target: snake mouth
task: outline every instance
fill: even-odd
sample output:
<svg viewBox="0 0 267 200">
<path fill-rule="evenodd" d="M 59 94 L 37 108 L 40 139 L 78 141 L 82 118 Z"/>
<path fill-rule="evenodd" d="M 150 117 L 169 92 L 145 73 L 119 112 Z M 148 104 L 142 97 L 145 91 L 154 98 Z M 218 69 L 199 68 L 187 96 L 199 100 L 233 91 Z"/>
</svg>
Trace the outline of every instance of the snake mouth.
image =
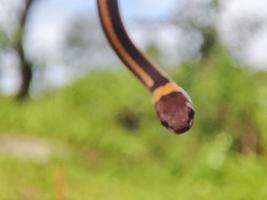
<svg viewBox="0 0 267 200">
<path fill-rule="evenodd" d="M 194 118 L 195 112 L 192 106 L 191 101 L 187 99 L 186 95 L 185 95 L 181 92 L 173 92 L 171 93 L 163 96 L 154 104 L 157 115 L 158 115 L 163 126 L 175 133 L 179 134 L 183 133 L 187 131 L 192 127 Z"/>
</svg>

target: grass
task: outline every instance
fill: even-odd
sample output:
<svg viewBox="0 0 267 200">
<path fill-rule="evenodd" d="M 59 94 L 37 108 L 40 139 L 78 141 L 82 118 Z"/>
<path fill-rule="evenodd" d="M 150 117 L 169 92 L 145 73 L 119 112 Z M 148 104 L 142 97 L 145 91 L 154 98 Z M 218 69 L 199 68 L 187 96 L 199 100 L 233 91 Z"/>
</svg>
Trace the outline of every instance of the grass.
<svg viewBox="0 0 267 200">
<path fill-rule="evenodd" d="M 23 103 L 17 103 L 13 99 L 2 97 L 0 99 L 1 110 L 0 115 L 0 132 L 4 135 L 8 134 L 42 138 L 54 144 L 63 144 L 66 149 L 62 156 L 55 155 L 44 161 L 21 159 L 7 155 L 0 155 L 0 200 L 27 199 L 54 199 L 58 200 L 71 199 L 101 199 L 106 200 L 133 199 L 178 199 L 189 200 L 193 199 L 206 200 L 221 200 L 225 199 L 238 200 L 261 200 L 267 197 L 267 175 L 266 171 L 267 161 L 264 156 L 244 156 L 232 151 L 233 137 L 224 129 L 217 129 L 212 139 L 199 140 L 199 133 L 201 129 L 201 120 L 207 120 L 200 112 L 194 129 L 185 135 L 177 136 L 171 134 L 161 126 L 152 108 L 150 96 L 140 84 L 126 71 L 107 72 L 95 71 L 83 79 L 58 91 L 52 91 L 44 97 Z M 259 114 L 259 120 L 265 120 L 265 115 Z M 196 103 L 197 110 L 203 110 L 200 104 Z M 214 101 L 218 101 L 217 96 L 211 97 Z M 201 90 L 201 85 L 197 85 L 197 90 Z M 266 130 L 264 125 L 260 125 L 262 130 Z M 261 100 L 263 106 L 267 101 Z M 202 102 L 202 98 L 195 102 Z M 265 98 L 264 93 L 259 93 Z M 182 84 L 187 85 L 186 80 Z M 210 85 L 211 90 L 215 86 Z"/>
</svg>

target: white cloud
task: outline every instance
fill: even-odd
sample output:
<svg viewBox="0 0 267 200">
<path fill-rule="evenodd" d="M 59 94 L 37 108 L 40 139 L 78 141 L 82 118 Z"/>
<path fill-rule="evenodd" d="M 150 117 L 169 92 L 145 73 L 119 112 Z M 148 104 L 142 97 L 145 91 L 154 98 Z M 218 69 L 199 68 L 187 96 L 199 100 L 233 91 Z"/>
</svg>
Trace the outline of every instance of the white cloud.
<svg viewBox="0 0 267 200">
<path fill-rule="evenodd" d="M 53 61 L 57 62 L 60 58 L 62 44 L 66 35 L 65 32 L 68 26 L 68 21 L 73 18 L 73 16 L 81 12 L 89 12 L 93 9 L 94 5 L 94 1 L 72 0 L 68 0 L 66 4 L 66 0 L 49 0 L 37 2 L 33 11 L 31 20 L 27 30 L 29 30 L 26 35 L 26 49 L 31 58 L 37 59 L 42 62 L 44 60 L 49 61 Z"/>
<path fill-rule="evenodd" d="M 257 35 L 252 42 L 248 44 L 247 52 L 247 56 L 245 59 L 245 60 L 249 65 L 254 66 L 260 69 L 267 69 L 267 26 L 265 29 L 261 30 L 262 31 L 258 34 Z"/>
<path fill-rule="evenodd" d="M 267 52 L 267 43 L 266 45 L 267 36 L 266 32 L 267 28 L 267 7 L 266 0 L 223 0 L 222 3 L 222 9 L 219 22 L 218 27 L 222 41 L 234 56 L 240 60 L 241 62 L 257 68 L 267 68 L 267 60 L 263 54 L 263 52 Z"/>
<path fill-rule="evenodd" d="M 17 60 L 16 53 L 13 51 L 8 51 L 4 52 L 1 52 L 0 57 L 0 89 L 2 93 L 9 94 L 15 93 L 20 84 L 20 79 L 18 79 L 19 75 L 18 73 L 19 73 L 18 69 L 19 61 Z"/>
</svg>

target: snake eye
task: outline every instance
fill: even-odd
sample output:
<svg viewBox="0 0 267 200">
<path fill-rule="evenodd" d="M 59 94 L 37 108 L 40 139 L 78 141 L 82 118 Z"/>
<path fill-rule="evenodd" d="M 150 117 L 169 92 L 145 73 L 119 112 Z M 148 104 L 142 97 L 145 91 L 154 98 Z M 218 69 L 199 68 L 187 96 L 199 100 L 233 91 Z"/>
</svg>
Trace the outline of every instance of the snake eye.
<svg viewBox="0 0 267 200">
<path fill-rule="evenodd" d="M 179 92 L 172 92 L 172 93 L 162 96 L 155 104 L 155 109 L 161 121 L 162 125 L 169 129 L 170 130 L 178 134 L 183 133 L 190 129 L 193 124 L 194 114 L 195 113 L 193 108 L 190 102 L 183 93 Z"/>
</svg>

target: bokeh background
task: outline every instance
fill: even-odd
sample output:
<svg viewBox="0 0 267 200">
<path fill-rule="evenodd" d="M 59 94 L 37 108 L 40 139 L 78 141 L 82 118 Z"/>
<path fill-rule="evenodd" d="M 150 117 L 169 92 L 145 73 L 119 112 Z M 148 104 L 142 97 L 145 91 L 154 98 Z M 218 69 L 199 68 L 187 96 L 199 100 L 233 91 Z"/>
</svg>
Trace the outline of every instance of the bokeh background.
<svg viewBox="0 0 267 200">
<path fill-rule="evenodd" d="M 151 199 L 248 200 L 261 200 L 267 198 L 267 160 L 266 153 L 267 135 L 267 4 L 264 0 L 176 0 L 154 1 L 150 0 L 120 1 L 123 19 L 130 35 L 139 47 L 164 67 L 175 80 L 188 91 L 192 98 L 196 109 L 196 117 L 194 127 L 188 133 L 178 136 L 170 133 L 161 126 L 152 107 L 150 95 L 129 71 L 123 66 L 109 46 L 100 28 L 96 7 L 96 1 L 72 0 L 0 0 L 0 200 L 36 200 L 54 199 L 58 200 L 107 199 Z"/>
</svg>

